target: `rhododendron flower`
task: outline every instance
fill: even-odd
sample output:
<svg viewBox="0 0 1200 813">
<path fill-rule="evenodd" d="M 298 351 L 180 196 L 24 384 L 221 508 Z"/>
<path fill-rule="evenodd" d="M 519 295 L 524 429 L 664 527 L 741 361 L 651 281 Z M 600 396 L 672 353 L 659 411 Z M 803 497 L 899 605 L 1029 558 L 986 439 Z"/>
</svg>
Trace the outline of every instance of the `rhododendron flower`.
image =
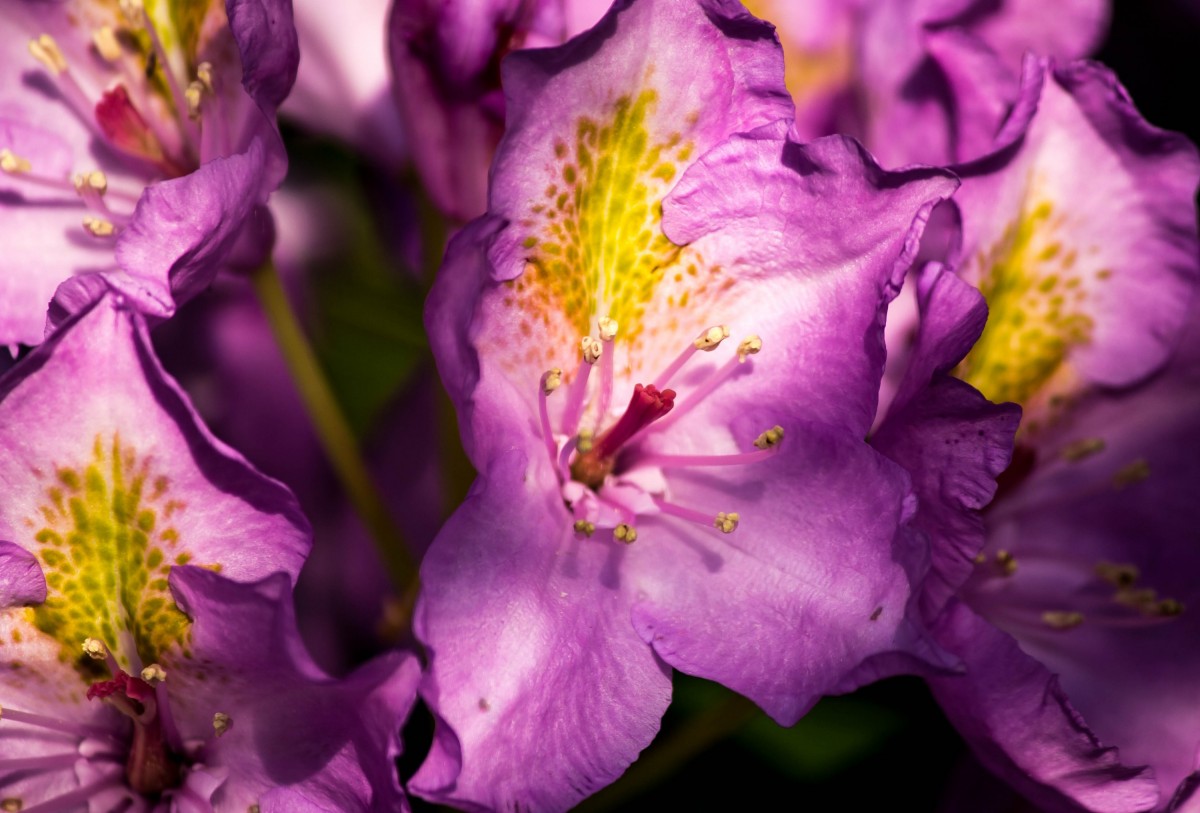
<svg viewBox="0 0 1200 813">
<path fill-rule="evenodd" d="M 559 49 L 514 53 L 504 65 L 509 123 L 493 172 L 489 215 L 470 225 L 454 240 L 426 313 L 441 373 L 458 407 L 466 448 L 483 476 L 425 557 L 415 629 L 432 654 L 425 696 L 444 724 L 411 787 L 434 800 L 489 807 L 564 808 L 616 777 L 650 740 L 669 698 L 669 666 L 719 681 L 752 698 L 780 722 L 793 723 L 825 691 L 850 688 L 893 668 L 884 657 L 941 659 L 909 621 L 909 567 L 919 571 L 922 554 L 899 529 L 912 509 L 907 476 L 866 445 L 883 360 L 882 312 L 907 267 L 928 212 L 955 184 L 936 169 L 886 174 L 848 139 L 834 138 L 803 147 L 786 137 L 792 117 L 773 32 L 733 2 L 621 2 L 593 31 Z"/>
<path fill-rule="evenodd" d="M 6 248 L 0 278 L 0 342 L 34 344 L 42 340 L 48 303 L 61 282 L 70 280 L 72 308 L 91 300 L 112 286 L 144 312 L 161 318 L 204 287 L 235 249 L 243 262 L 257 262 L 269 245 L 272 224 L 262 205 L 286 172 L 286 158 L 274 121 L 274 111 L 291 86 L 298 58 L 288 2 L 165 2 L 144 6 L 141 0 L 46 2 L 6 0 L 0 23 L 0 55 L 6 66 L 0 84 L 0 227 Z"/>
<path fill-rule="evenodd" d="M 966 674 L 930 678 L 935 694 L 982 762 L 1047 811 L 1181 810 L 1196 786 L 1197 719 L 1191 698 L 1200 670 L 1190 644 L 1196 637 L 1195 555 L 1184 530 L 1195 525 L 1194 485 L 1200 475 L 1190 452 L 1199 393 L 1194 332 L 1180 339 L 1198 279 L 1194 195 L 1200 171 L 1195 149 L 1184 139 L 1144 123 L 1111 73 L 1093 64 L 1059 66 L 1030 59 L 1021 102 L 1000 136 L 998 152 L 962 169 L 964 185 L 955 201 L 963 226 L 960 277 L 941 272 L 929 295 L 914 356 L 916 366 L 928 365 L 929 347 L 950 343 L 959 349 L 941 360 L 945 370 L 983 333 L 954 372 L 995 398 L 1020 402 L 1025 411 L 1013 464 L 1002 480 L 1004 487 L 984 515 L 985 536 L 962 526 L 933 536 L 934 574 L 922 603 L 939 643 L 964 659 Z M 941 468 L 897 446 L 881 447 L 923 482 L 938 479 Z M 942 509 L 936 494 L 920 510 Z"/>
<path fill-rule="evenodd" d="M 242 458 L 212 438 L 153 356 L 142 318 L 110 295 L 79 314 L 0 380 L 0 440 L 7 451 L 0 468 L 6 498 L 0 509 L 0 788 L 6 805 L 44 811 L 74 810 L 87 800 L 99 809 L 282 810 L 395 808 L 402 798 L 392 769 L 399 723 L 412 700 L 418 670 L 413 660 L 397 653 L 340 682 L 323 676 L 303 651 L 292 616 L 290 590 L 309 544 L 307 526 L 287 489 L 255 472 Z"/>
</svg>

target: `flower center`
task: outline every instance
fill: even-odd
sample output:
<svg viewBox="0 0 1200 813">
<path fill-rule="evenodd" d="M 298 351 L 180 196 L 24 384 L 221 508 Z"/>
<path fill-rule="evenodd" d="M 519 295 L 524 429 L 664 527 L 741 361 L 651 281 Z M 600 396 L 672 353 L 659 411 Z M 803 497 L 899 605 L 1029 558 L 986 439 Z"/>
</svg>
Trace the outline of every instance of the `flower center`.
<svg viewBox="0 0 1200 813">
<path fill-rule="evenodd" d="M 675 455 L 646 450 L 640 441 L 649 431 L 663 433 L 723 385 L 751 369 L 748 358 L 761 350 L 762 342 L 754 335 L 741 342 L 734 357 L 719 367 L 678 403 L 676 391 L 666 387 L 697 351 L 714 352 L 730 334 L 723 325 L 704 330 L 651 384 L 636 384 L 626 410 L 602 431 L 612 400 L 616 322 L 608 318 L 598 321 L 597 337 L 587 336 L 580 341 L 581 361 L 560 416 L 560 431 L 555 432 L 547 399 L 563 385 L 563 371 L 555 367 L 540 378 L 539 409 L 544 446 L 558 476 L 563 496 L 574 517 L 573 529 L 579 536 L 591 536 L 598 527 L 611 528 L 615 540 L 630 544 L 638 538 L 638 516 L 664 515 L 694 522 L 726 534 L 735 531 L 742 518 L 735 510 L 710 513 L 670 502 L 670 483 L 664 472 L 688 468 L 747 465 L 767 458 L 783 438 L 783 427 L 776 426 L 761 434 L 753 443 L 757 450 L 731 454 Z M 601 366 L 599 386 L 588 392 L 592 366 Z M 585 414 L 595 415 L 594 427 L 580 427 Z M 588 414 L 589 395 L 596 409 Z"/>
<path fill-rule="evenodd" d="M 593 443 L 589 449 L 579 449 L 570 467 L 572 479 L 586 485 L 593 490 L 601 488 L 606 477 L 612 473 L 621 448 L 639 432 L 658 419 L 666 416 L 674 406 L 675 390 L 667 389 L 661 392 L 653 385 L 646 386 L 637 384 L 627 410 L 620 419 Z"/>
<path fill-rule="evenodd" d="M 221 85 L 212 64 L 197 57 L 202 30 L 223 30 L 206 17 L 211 13 L 224 15 L 223 5 L 206 2 L 156 4 L 152 13 L 140 0 L 121 0 L 120 4 L 74 6 L 72 21 L 86 32 L 87 52 L 68 55 L 53 36 L 42 32 L 30 40 L 28 50 L 57 89 L 60 98 L 95 137 L 129 160 L 124 168 L 133 170 L 143 185 L 160 177 L 181 177 L 198 167 L 204 153 L 228 154 L 231 145 L 223 128 L 208 126 L 221 119 L 220 109 L 210 116 L 209 108 L 221 108 Z M 41 150 L 41 144 L 27 142 L 19 132 L 0 145 L 0 171 L 33 188 L 76 194 L 88 211 L 82 226 L 93 238 L 112 239 L 128 224 L 141 191 L 137 184 L 110 189 L 108 177 L 98 169 L 68 177 L 59 170 L 36 164 L 25 156 Z"/>
<path fill-rule="evenodd" d="M 113 680 L 95 682 L 87 691 L 88 700 L 100 699 L 129 718 L 133 722 L 132 737 L 126 762 L 126 781 L 133 790 L 145 796 L 158 796 L 168 789 L 180 786 L 183 774 L 183 758 L 169 745 L 163 722 L 168 719 L 165 692 L 160 698 L 151 684 L 118 669 Z M 153 666 L 144 671 L 148 677 L 153 677 L 155 673 Z M 160 666 L 156 673 L 162 674 Z"/>
</svg>

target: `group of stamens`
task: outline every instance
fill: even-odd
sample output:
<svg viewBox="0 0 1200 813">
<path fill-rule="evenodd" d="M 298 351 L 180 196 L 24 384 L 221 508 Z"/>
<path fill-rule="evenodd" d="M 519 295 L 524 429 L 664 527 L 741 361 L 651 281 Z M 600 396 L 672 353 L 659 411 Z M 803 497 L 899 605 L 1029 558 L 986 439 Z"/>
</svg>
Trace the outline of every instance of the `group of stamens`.
<svg viewBox="0 0 1200 813">
<path fill-rule="evenodd" d="M 561 483 L 576 482 L 588 487 L 598 499 L 624 518 L 611 529 L 614 540 L 628 544 L 638 540 L 635 511 L 598 492 L 615 467 L 618 453 L 638 433 L 652 424 L 658 432 L 674 424 L 729 378 L 763 347 L 760 337 L 751 334 L 739 343 L 736 356 L 708 376 L 690 395 L 682 407 L 675 404 L 676 392 L 665 387 L 697 351 L 713 352 L 731 335 L 723 324 L 705 329 L 650 385 L 637 384 L 627 411 L 601 434 L 601 425 L 608 417 L 612 399 L 614 372 L 613 349 L 619 326 L 610 317 L 598 320 L 597 337 L 583 336 L 579 345 L 581 362 L 561 417 L 561 434 L 568 438 L 560 450 L 549 416 L 548 398 L 563 385 L 563 369 L 548 369 L 540 378 L 539 413 L 543 442 Z M 764 459 L 781 443 L 785 430 L 777 425 L 761 433 L 754 442 L 755 452 L 727 455 L 683 455 L 641 454 L 633 462 L 633 467 L 656 465 L 662 468 L 743 465 Z M 736 512 L 719 512 L 714 515 L 671 503 L 657 495 L 649 495 L 661 513 L 708 526 L 728 535 L 738 528 L 742 516 Z M 601 379 L 594 428 L 580 426 L 588 399 L 587 392 L 591 368 L 599 363 Z M 597 528 L 594 522 L 585 518 L 576 518 L 572 528 L 578 537 L 591 537 Z"/>
<path fill-rule="evenodd" d="M 95 238 L 110 239 L 130 220 L 130 215 L 112 211 L 105 199 L 110 187 L 106 175 L 99 169 L 76 174 L 69 180 L 38 174 L 29 159 L 14 152 L 11 147 L 0 148 L 0 172 L 38 186 L 67 191 L 73 189 L 91 212 L 82 219 L 83 228 Z M 195 136 L 184 121 L 193 122 L 199 119 L 206 99 L 213 95 L 213 67 L 208 61 L 198 64 L 195 78 L 184 88 L 180 87 L 161 40 L 141 0 L 120 0 L 120 12 L 126 23 L 121 30 L 147 31 L 153 48 L 145 75 L 149 76 L 154 66 L 160 66 L 181 122 L 180 131 L 185 148 L 198 155 Z M 47 71 L 56 84 L 65 103 L 103 139 L 107 136 L 99 130 L 96 121 L 96 108 L 72 73 L 70 64 L 56 40 L 50 34 L 43 34 L 29 41 L 28 51 Z M 127 55 L 129 38 L 107 24 L 92 31 L 92 45 L 105 62 L 116 65 Z M 126 98 L 133 112 L 150 133 L 153 129 L 153 116 L 148 123 Z M 136 197 L 125 193 L 116 193 L 123 203 L 131 206 L 136 203 Z M 120 84 L 113 88 L 127 94 L 126 85 Z M 165 149 L 162 139 L 155 133 L 160 147 Z M 164 160 L 174 162 L 173 158 L 164 154 Z"/>
<path fill-rule="evenodd" d="M 1160 598 L 1155 589 L 1146 587 L 1134 587 L 1141 573 L 1134 564 L 1099 561 L 1092 569 L 1093 574 L 1114 589 L 1110 600 L 1120 606 L 1136 611 L 1141 618 L 1146 620 L 1175 618 L 1183 613 L 1184 605 L 1174 598 Z M 978 554 L 975 559 L 977 565 L 988 567 L 994 575 L 1004 579 L 1010 577 L 1018 570 L 1018 558 L 1006 550 L 998 550 L 990 560 L 985 553 Z M 1041 613 L 1041 622 L 1053 630 L 1068 630 L 1079 626 L 1088 619 L 1083 612 L 1078 610 L 1048 610 Z"/>
</svg>

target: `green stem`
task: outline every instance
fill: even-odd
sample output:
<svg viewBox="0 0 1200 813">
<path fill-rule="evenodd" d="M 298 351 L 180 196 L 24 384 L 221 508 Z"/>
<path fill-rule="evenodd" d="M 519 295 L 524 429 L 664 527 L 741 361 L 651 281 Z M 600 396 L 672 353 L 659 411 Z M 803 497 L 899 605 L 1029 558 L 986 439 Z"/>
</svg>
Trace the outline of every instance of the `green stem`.
<svg viewBox="0 0 1200 813">
<path fill-rule="evenodd" d="M 417 570 L 399 528 L 395 525 L 374 484 L 359 450 L 357 442 L 311 346 L 305 336 L 272 261 L 268 261 L 251 274 L 251 281 L 325 452 L 354 507 L 374 540 L 397 589 L 402 594 L 411 594 L 416 588 Z"/>
<path fill-rule="evenodd" d="M 594 813 L 623 807 L 629 800 L 637 797 L 677 771 L 717 742 L 734 733 L 756 713 L 756 708 L 752 702 L 738 695 L 730 695 L 692 717 L 669 736 L 653 743 L 618 781 L 576 807 L 577 813 Z"/>
</svg>

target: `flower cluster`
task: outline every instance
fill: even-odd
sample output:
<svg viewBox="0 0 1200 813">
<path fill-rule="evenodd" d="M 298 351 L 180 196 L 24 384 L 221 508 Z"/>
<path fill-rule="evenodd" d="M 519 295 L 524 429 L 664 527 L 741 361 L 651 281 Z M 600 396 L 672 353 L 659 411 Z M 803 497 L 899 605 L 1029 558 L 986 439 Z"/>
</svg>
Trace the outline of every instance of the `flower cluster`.
<svg viewBox="0 0 1200 813">
<path fill-rule="evenodd" d="M 0 236 L 0 485 L 0 809 L 27 811 L 406 811 L 426 802 L 468 810 L 565 811 L 642 767 L 677 688 L 699 678 L 747 699 L 777 726 L 794 726 L 824 699 L 904 674 L 922 680 L 976 762 L 1039 810 L 1180 813 L 1200 806 L 1200 556 L 1197 545 L 1200 421 L 1200 254 L 1195 203 L 1200 157 L 1188 137 L 1149 125 L 1109 67 L 1093 61 L 1114 13 L 1107 0 L 838 0 L 491 0 L 487 2 L 256 0 L 0 0 Z M 669 759 L 717 738 L 699 714 Z"/>
</svg>

